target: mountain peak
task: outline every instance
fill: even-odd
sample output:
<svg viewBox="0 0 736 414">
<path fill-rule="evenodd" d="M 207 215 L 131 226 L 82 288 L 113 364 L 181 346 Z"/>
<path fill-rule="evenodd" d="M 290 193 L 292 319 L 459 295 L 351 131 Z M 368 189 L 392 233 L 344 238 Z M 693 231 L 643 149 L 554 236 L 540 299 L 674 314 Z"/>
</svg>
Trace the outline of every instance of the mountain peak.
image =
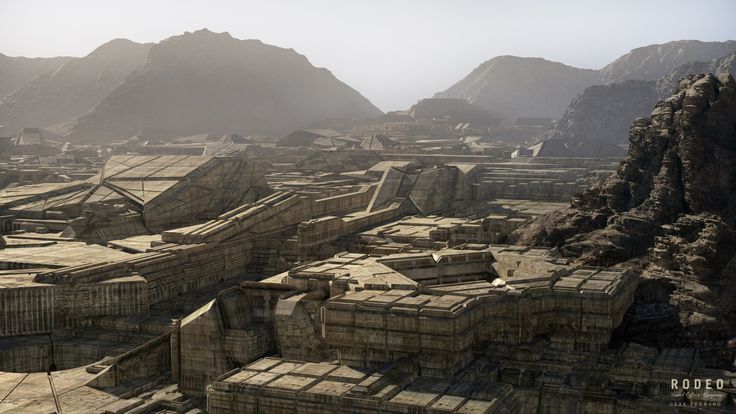
<svg viewBox="0 0 736 414">
<path fill-rule="evenodd" d="M 161 41 L 158 45 L 165 45 L 174 42 L 186 43 L 195 42 L 211 42 L 215 43 L 222 42 L 235 42 L 240 41 L 227 32 L 217 33 L 205 28 L 191 32 L 187 31 L 182 34 L 171 36 Z"/>
<path fill-rule="evenodd" d="M 239 39 L 232 36 L 227 32 L 217 33 L 205 28 L 191 32 L 187 32 L 167 38 L 152 46 L 150 54 L 151 60 L 162 59 L 175 59 L 178 55 L 178 59 L 193 59 L 202 61 L 214 59 L 235 58 L 243 53 L 244 48 L 250 48 L 251 54 L 257 49 L 263 50 L 268 48 L 272 49 L 286 50 L 275 46 L 266 45 L 259 40 L 253 39 Z"/>
<path fill-rule="evenodd" d="M 253 133 L 286 133 L 314 122 L 329 119 L 374 116 L 380 114 L 379 110 L 357 92 L 335 78 L 329 71 L 313 67 L 306 58 L 292 50 L 264 44 L 257 40 L 240 40 L 227 33 L 214 33 L 207 28 L 167 38 L 151 48 L 146 64 L 126 79 L 120 87 L 111 93 L 91 112 L 80 117 L 72 124 L 74 136 L 101 136 L 127 137 L 142 132 L 165 136 L 188 135 L 207 132 L 222 133 L 236 132 L 245 135 Z"/>
<path fill-rule="evenodd" d="M 121 58 L 127 58 L 130 53 L 140 54 L 141 53 L 147 53 L 152 44 L 150 43 L 143 44 L 122 38 L 116 38 L 105 43 L 99 46 L 89 53 L 85 58 L 113 58 L 117 56 Z"/>
<path fill-rule="evenodd" d="M 581 69 L 554 62 L 538 57 L 523 57 L 508 55 L 503 55 L 492 58 L 480 65 L 462 80 L 444 91 L 436 94 L 435 98 L 461 98 L 484 108 L 493 114 L 508 118 L 529 117 L 545 117 L 558 118 L 563 112 L 568 103 L 583 89 L 599 82 L 597 72 L 589 69 Z"/>
<path fill-rule="evenodd" d="M 191 38 L 210 39 L 228 39 L 239 40 L 232 36 L 229 32 L 214 32 L 207 28 L 203 28 L 190 32 L 188 31 L 183 33 L 182 35 L 174 36 L 173 37 Z"/>
<path fill-rule="evenodd" d="M 189 34 L 193 35 L 202 36 L 219 36 L 217 35 L 232 37 L 229 33 L 230 32 L 222 32 L 218 33 L 211 30 L 205 27 L 194 31 L 192 32 L 185 32 L 185 35 Z"/>
</svg>

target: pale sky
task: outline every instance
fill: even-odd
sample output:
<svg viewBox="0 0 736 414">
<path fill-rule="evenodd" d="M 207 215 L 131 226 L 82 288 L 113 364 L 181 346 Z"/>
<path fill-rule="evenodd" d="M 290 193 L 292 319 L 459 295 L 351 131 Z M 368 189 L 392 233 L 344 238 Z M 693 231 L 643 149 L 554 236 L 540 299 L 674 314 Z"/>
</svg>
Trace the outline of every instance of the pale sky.
<svg viewBox="0 0 736 414">
<path fill-rule="evenodd" d="M 316 66 L 327 68 L 340 79 L 356 89 L 384 111 L 407 108 L 418 100 L 450 86 L 483 62 L 497 55 L 535 56 L 585 68 L 599 68 L 635 47 L 681 39 L 712 41 L 736 39 L 736 0 L 699 1 L 661 0 L 570 1 L 370 0 L 216 1 L 182 0 L 171 1 L 141 0 L 110 1 L 96 0 L 0 0 L 0 53 L 12 56 L 44 57 L 61 55 L 83 56 L 101 44 L 114 38 L 125 38 L 138 42 L 156 42 L 173 35 L 204 28 L 217 32 L 226 31 L 238 38 L 256 38 L 266 43 L 293 49 L 306 56 Z"/>
</svg>

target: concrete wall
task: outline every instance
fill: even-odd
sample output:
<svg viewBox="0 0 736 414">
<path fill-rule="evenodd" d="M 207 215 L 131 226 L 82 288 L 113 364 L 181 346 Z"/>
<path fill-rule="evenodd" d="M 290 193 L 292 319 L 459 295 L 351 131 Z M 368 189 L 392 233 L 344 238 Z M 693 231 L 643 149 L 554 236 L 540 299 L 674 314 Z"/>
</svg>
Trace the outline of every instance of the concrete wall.
<svg viewBox="0 0 736 414">
<path fill-rule="evenodd" d="M 278 300 L 278 296 L 287 290 L 283 286 L 271 289 L 256 282 L 245 282 L 242 286 L 222 291 L 217 298 L 183 319 L 173 334 L 172 349 L 172 371 L 179 384 L 179 391 L 191 395 L 204 395 L 206 386 L 216 377 L 238 366 L 244 365 L 275 350 L 275 337 L 273 329 L 273 310 Z"/>
<path fill-rule="evenodd" d="M 54 325 L 54 300 L 58 287 L 47 285 L 34 285 L 27 287 L 23 287 L 0 289 L 0 337 L 46 333 L 52 332 Z"/>
<path fill-rule="evenodd" d="M 52 349 L 51 342 L 46 338 L 41 338 L 41 341 L 36 341 L 26 346 L 16 346 L 0 349 L 0 371 L 17 372 L 46 372 L 52 364 Z M 55 342 L 53 348 L 53 362 L 57 370 L 65 370 L 93 363 L 105 357 L 109 349 L 98 344 L 79 342 Z"/>
</svg>

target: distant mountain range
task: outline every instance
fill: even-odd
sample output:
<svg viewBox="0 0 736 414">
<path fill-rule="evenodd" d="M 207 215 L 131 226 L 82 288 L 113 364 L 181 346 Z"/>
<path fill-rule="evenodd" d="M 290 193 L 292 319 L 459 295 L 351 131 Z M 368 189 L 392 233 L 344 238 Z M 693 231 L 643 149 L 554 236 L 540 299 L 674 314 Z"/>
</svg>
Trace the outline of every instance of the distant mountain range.
<svg viewBox="0 0 736 414">
<path fill-rule="evenodd" d="M 326 119 L 376 117 L 382 112 L 357 92 L 334 77 L 328 70 L 312 66 L 306 58 L 292 50 L 266 45 L 257 40 L 239 40 L 226 33 L 214 33 L 205 29 L 169 38 L 154 45 L 143 45 L 124 40 L 116 40 L 102 46 L 84 58 L 69 60 L 55 70 L 43 73 L 0 101 L 0 123 L 17 130 L 25 126 L 48 127 L 73 139 L 102 138 L 123 138 L 138 134 L 157 137 L 189 135 L 203 132 L 249 134 L 258 133 L 279 134 Z"/>
<path fill-rule="evenodd" d="M 306 58 L 294 51 L 264 44 L 257 40 L 239 40 L 226 33 L 215 33 L 205 29 L 165 39 L 157 44 L 140 44 L 121 39 L 108 42 L 83 58 L 60 58 L 38 59 L 0 57 L 0 135 L 11 135 L 26 127 L 42 127 L 72 139 L 107 138 L 125 138 L 138 134 L 154 137 L 181 136 L 202 133 L 283 134 L 327 120 L 371 118 L 381 114 L 380 110 L 356 91 L 337 79 L 327 70 L 312 66 Z M 556 127 L 546 138 L 566 140 L 555 147 L 565 153 L 567 147 L 583 153 L 598 153 L 614 146 L 625 146 L 626 131 L 633 117 L 647 114 L 656 100 L 674 89 L 679 78 L 689 73 L 719 70 L 733 66 L 733 61 L 714 61 L 736 51 L 736 41 L 712 42 L 686 40 L 637 48 L 599 70 L 581 69 L 539 58 L 500 56 L 486 61 L 459 82 L 434 96 L 440 98 L 463 98 L 494 115 L 512 119 L 522 117 L 561 118 Z M 605 145 L 580 145 L 585 140 L 605 140 Z"/>
<path fill-rule="evenodd" d="M 691 62 L 708 61 L 724 56 L 736 50 L 736 41 L 732 40 L 721 42 L 705 42 L 694 40 L 682 40 L 636 48 L 622 56 L 600 70 L 602 83 L 621 82 L 627 80 L 656 80 L 681 66 Z"/>
<path fill-rule="evenodd" d="M 523 117 L 541 117 L 560 118 L 573 98 L 590 86 L 630 80 L 655 80 L 685 64 L 698 61 L 707 61 L 721 57 L 736 50 L 736 41 L 714 42 L 703 42 L 695 40 L 681 40 L 637 48 L 620 57 L 600 70 L 581 69 L 543 59 L 508 56 L 495 57 L 483 63 L 463 79 L 444 91 L 436 93 L 434 97 L 451 98 L 463 98 L 488 110 L 492 113 L 512 119 Z"/>
</svg>

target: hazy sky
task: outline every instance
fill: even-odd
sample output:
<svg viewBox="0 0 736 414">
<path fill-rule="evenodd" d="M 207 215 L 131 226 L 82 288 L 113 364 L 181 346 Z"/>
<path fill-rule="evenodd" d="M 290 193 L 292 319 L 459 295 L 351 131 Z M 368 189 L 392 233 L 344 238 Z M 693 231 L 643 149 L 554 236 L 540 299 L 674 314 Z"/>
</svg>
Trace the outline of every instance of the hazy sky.
<svg viewBox="0 0 736 414">
<path fill-rule="evenodd" d="M 215 32 L 226 31 L 238 38 L 257 38 L 266 43 L 294 49 L 307 56 L 314 65 L 328 68 L 340 79 L 356 89 L 383 110 L 402 109 L 455 83 L 484 61 L 498 55 L 537 56 L 584 68 L 599 68 L 635 47 L 681 39 L 719 40 L 736 39 L 736 0 L 703 1 L 680 0 L 542 1 L 395 0 L 333 1 L 322 0 L 278 1 L 208 1 L 186 0 L 168 1 L 0 0 L 0 53 L 12 56 L 83 56 L 99 45 L 114 38 L 125 38 L 140 42 L 155 42 L 170 36 L 206 27 Z"/>
</svg>

